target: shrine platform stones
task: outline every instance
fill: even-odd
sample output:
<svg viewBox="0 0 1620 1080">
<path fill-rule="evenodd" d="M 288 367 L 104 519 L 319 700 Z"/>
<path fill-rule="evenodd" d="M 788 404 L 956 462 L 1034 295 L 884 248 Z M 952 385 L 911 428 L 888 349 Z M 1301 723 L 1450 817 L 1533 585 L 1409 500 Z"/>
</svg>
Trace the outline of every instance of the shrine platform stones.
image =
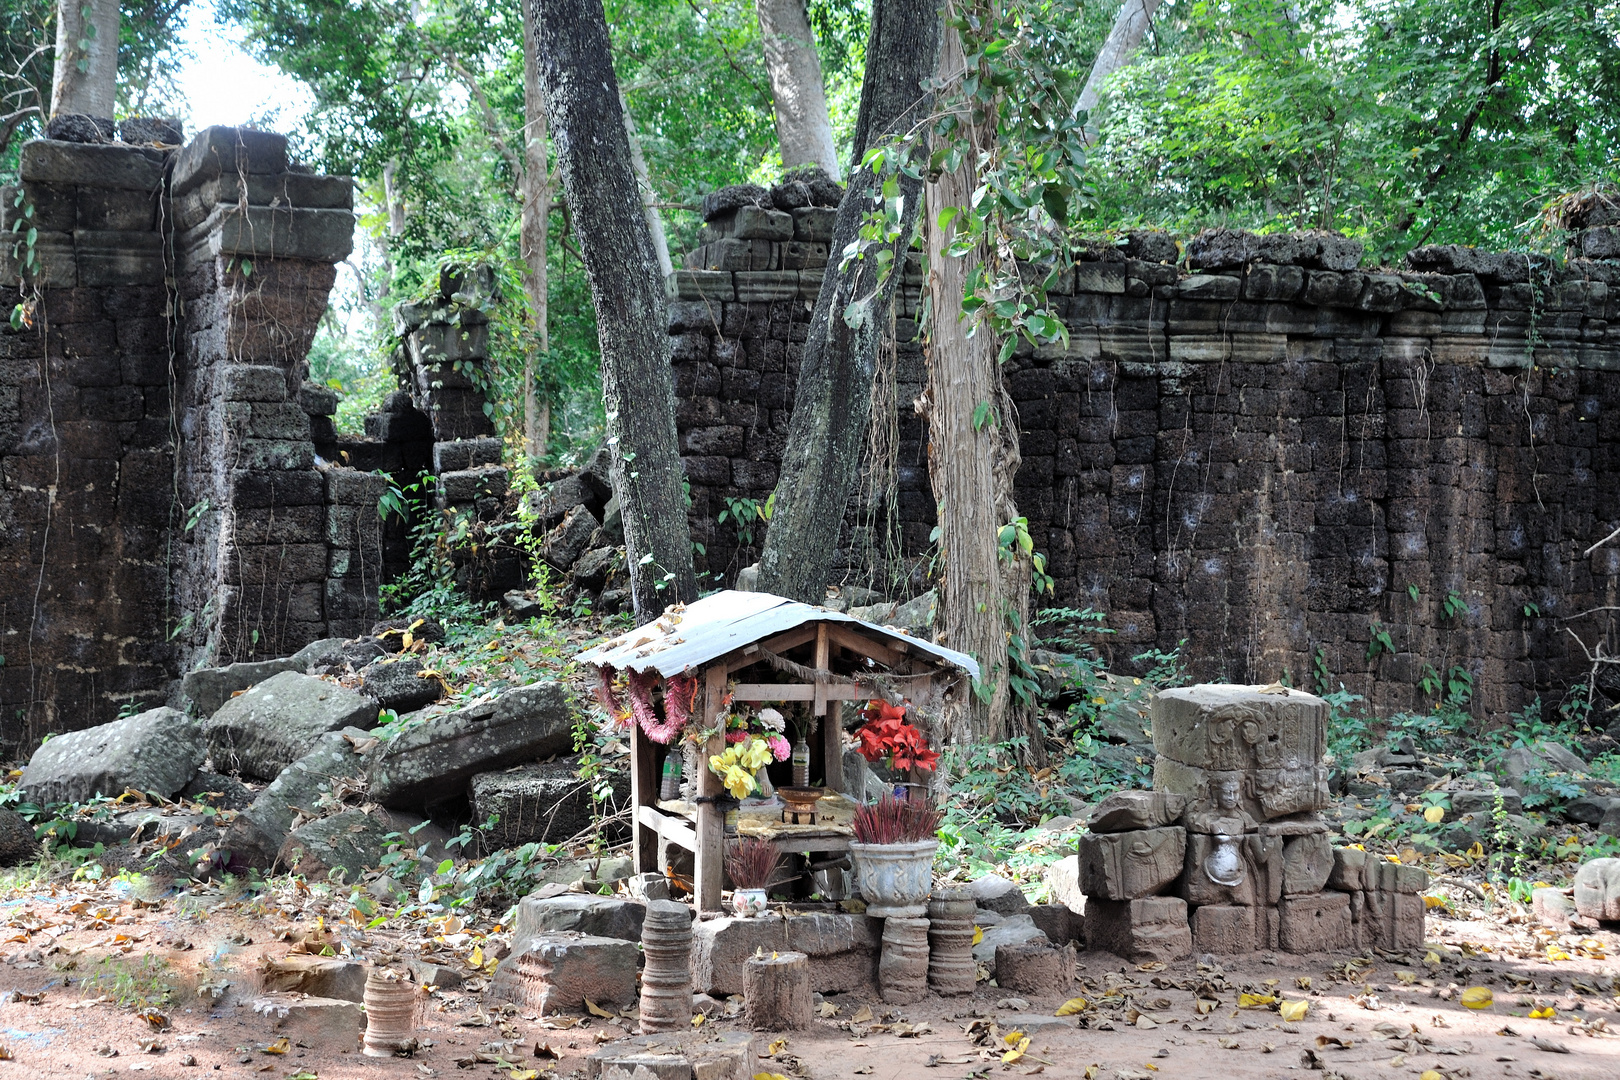
<svg viewBox="0 0 1620 1080">
<path fill-rule="evenodd" d="M 1153 704 L 1154 790 L 1118 792 L 1095 807 L 1089 832 L 1079 842 L 1075 869 L 1085 905 L 1086 945 L 1135 959 L 1173 960 L 1197 953 L 1225 954 L 1277 949 L 1297 953 L 1376 947 L 1394 951 L 1421 945 L 1425 933 L 1422 894 L 1428 879 L 1423 870 L 1377 859 L 1357 849 L 1333 848 L 1319 811 L 1328 805 L 1325 702 L 1311 694 L 1279 686 L 1200 685 L 1161 692 Z"/>
<path fill-rule="evenodd" d="M 694 991 L 720 997 L 743 993 L 745 962 L 757 952 L 802 952 L 809 958 L 812 991 L 822 993 L 876 990 L 884 920 L 829 911 L 782 915 L 771 912 L 752 918 L 707 918 L 693 924 L 692 969 Z"/>
</svg>

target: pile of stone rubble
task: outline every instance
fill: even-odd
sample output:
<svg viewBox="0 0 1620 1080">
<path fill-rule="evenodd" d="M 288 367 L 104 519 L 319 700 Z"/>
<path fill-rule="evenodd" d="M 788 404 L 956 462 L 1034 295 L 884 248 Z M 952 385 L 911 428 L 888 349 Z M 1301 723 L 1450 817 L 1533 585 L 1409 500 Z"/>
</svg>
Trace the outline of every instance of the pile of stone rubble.
<svg viewBox="0 0 1620 1080">
<path fill-rule="evenodd" d="M 592 826 L 591 793 L 577 775 L 570 704 L 564 686 L 550 681 L 488 693 L 449 709 L 440 676 L 424 667 L 415 642 L 442 639 L 442 630 L 430 621 L 389 620 L 360 638 L 318 640 L 290 657 L 194 671 L 184 681 L 178 708 L 165 706 L 89 729 L 51 738 L 35 752 L 17 784 L 23 800 L 37 804 L 78 804 L 65 818 L 75 844 L 121 845 L 109 858 L 114 864 L 204 875 L 214 870 L 281 867 L 323 879 L 338 869 L 351 881 L 380 864 L 390 843 L 437 863 L 451 834 L 442 822 L 500 820 L 481 841 L 500 848 L 535 841 L 563 843 Z"/>
</svg>

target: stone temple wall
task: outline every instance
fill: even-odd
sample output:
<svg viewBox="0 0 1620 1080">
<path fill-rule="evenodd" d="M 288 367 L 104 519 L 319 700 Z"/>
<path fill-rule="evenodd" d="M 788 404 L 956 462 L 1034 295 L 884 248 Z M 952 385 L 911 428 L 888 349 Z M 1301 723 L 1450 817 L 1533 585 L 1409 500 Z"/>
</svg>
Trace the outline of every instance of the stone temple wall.
<svg viewBox="0 0 1620 1080">
<path fill-rule="evenodd" d="M 353 246 L 352 185 L 347 178 L 314 175 L 290 163 L 281 135 L 211 127 L 183 147 L 33 141 L 22 148 L 19 189 L 0 190 L 0 278 L 17 325 L 0 329 L 0 601 L 0 739 L 13 750 L 45 735 L 106 722 L 127 706 L 160 703 L 174 678 L 198 665 L 285 655 L 311 640 L 367 630 L 376 617 L 381 561 L 377 506 L 385 478 L 317 459 L 315 439 L 330 438 L 333 395 L 305 383 L 305 358 L 340 262 Z"/>
<path fill-rule="evenodd" d="M 1594 646 L 1612 629 L 1597 607 L 1620 603 L 1620 545 L 1582 553 L 1620 524 L 1620 262 L 1577 257 L 1558 267 L 1541 258 L 1448 247 L 1419 248 L 1402 269 L 1359 270 L 1360 245 L 1322 233 L 1265 237 L 1220 231 L 1179 245 L 1162 234 L 1134 234 L 1117 247 L 1082 251 L 1062 273 L 1053 299 L 1072 335 L 1067 347 L 1020 348 L 1004 369 L 1021 417 L 1017 500 L 1057 582 L 1053 603 L 1104 610 L 1115 633 L 1100 643 L 1118 669 L 1143 650 L 1185 647 L 1197 679 L 1336 687 L 1341 681 L 1385 709 L 1428 707 L 1423 677 L 1462 666 L 1476 688 L 1475 712 L 1496 717 L 1583 679 L 1589 665 L 1570 629 Z M 693 494 L 692 522 L 712 579 L 729 580 L 758 554 L 716 517 L 732 498 L 767 499 L 775 482 L 806 328 L 826 253 L 785 268 L 794 244 L 816 243 L 807 210 L 767 207 L 717 216 L 676 280 L 671 316 L 682 445 Z M 911 321 L 916 294 L 902 301 L 887 401 L 899 404 L 877 444 L 895 447 L 880 469 L 894 476 L 881 502 L 898 512 L 887 532 L 909 555 L 924 552 L 933 517 L 922 428 L 910 412 L 924 375 Z M 846 567 L 872 542 L 873 498 L 855 499 L 844 530 Z M 1613 223 L 1579 235 L 1580 250 L 1616 255 Z"/>
</svg>

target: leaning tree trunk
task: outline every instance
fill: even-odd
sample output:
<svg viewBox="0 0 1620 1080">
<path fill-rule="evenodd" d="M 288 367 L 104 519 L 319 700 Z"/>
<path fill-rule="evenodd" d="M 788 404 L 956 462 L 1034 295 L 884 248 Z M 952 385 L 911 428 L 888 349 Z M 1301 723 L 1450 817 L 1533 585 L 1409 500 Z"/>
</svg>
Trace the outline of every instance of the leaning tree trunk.
<svg viewBox="0 0 1620 1080">
<path fill-rule="evenodd" d="M 1088 111 L 1094 109 L 1099 99 L 1103 85 L 1114 72 L 1126 65 L 1151 23 L 1151 18 L 1162 0 L 1125 0 L 1107 37 L 1096 58 L 1092 69 L 1077 100 L 1077 108 Z"/>
<path fill-rule="evenodd" d="M 544 456 L 549 438 L 550 404 L 539 395 L 537 367 L 549 355 L 548 296 L 548 234 L 551 205 L 546 108 L 541 87 L 533 4 L 523 4 L 524 37 L 524 104 L 525 120 L 522 155 L 520 245 L 525 268 L 525 286 L 534 321 L 535 339 L 525 356 L 523 378 L 525 456 L 532 461 Z"/>
<path fill-rule="evenodd" d="M 922 182 L 901 175 L 904 212 L 891 275 L 881 282 L 874 252 L 842 268 L 837 255 L 856 239 L 864 216 L 881 198 L 881 179 L 859 162 L 867 149 L 928 115 L 933 96 L 921 87 L 933 73 L 939 38 L 939 18 L 932 0 L 876 0 L 849 183 L 836 218 L 829 262 L 812 316 L 801 365 L 773 513 L 760 559 L 760 588 L 809 603 L 822 600 L 849 496 L 854 489 L 869 418 L 874 373 L 916 218 Z"/>
<path fill-rule="evenodd" d="M 621 90 L 620 101 L 632 166 L 640 194 L 642 206 L 660 273 L 666 282 L 674 271 L 666 233 L 640 140 L 629 105 Z"/>
<path fill-rule="evenodd" d="M 606 423 L 613 484 L 622 512 L 636 617 L 648 621 L 670 603 L 694 600 L 696 588 L 678 448 L 663 286 L 637 188 L 601 0 L 531 0 L 538 29 L 538 54 L 561 175 L 597 318 Z"/>
<path fill-rule="evenodd" d="M 119 0 L 59 0 L 57 7 L 57 38 L 50 114 L 79 113 L 101 118 L 112 118 L 115 106 L 120 12 Z"/>
<path fill-rule="evenodd" d="M 807 164 L 819 165 L 834 179 L 840 174 L 815 37 L 808 21 L 804 0 L 755 0 L 764 53 L 771 83 L 777 132 L 784 168 Z"/>
<path fill-rule="evenodd" d="M 924 409 L 928 418 L 930 479 L 938 505 L 940 641 L 979 660 L 982 674 L 973 694 L 946 718 L 954 740 L 999 741 L 1010 735 L 1009 615 L 1017 617 L 1019 629 L 1027 625 L 1028 563 L 1013 543 L 1011 561 L 1001 558 L 1000 528 L 1016 517 L 1011 481 L 1018 464 L 1016 418 L 1002 385 L 996 335 L 963 312 L 969 281 L 986 256 L 982 243 L 959 256 L 948 254 L 956 228 L 938 226 L 941 210 L 968 206 L 978 183 L 973 150 L 985 148 L 994 136 L 993 122 L 975 125 L 965 111 L 959 118 L 971 148 L 959 168 L 928 185 L 925 236 L 932 314 L 925 351 L 928 379 Z M 966 64 L 957 31 L 946 27 L 940 56 L 938 86 L 959 82 Z"/>
</svg>

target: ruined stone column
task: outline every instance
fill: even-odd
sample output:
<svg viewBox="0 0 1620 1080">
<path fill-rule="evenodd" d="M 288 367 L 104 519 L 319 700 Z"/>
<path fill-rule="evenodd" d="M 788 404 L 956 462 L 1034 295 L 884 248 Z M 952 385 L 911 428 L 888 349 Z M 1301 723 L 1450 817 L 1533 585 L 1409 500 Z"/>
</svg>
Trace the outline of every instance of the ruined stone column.
<svg viewBox="0 0 1620 1080">
<path fill-rule="evenodd" d="M 908 1004 L 921 1000 L 928 992 L 929 956 L 929 920 L 924 918 L 907 918 L 892 917 L 885 919 L 878 973 L 879 990 L 884 1002 L 891 1004 Z"/>
<path fill-rule="evenodd" d="M 642 1034 L 688 1029 L 692 1016 L 692 978 L 690 960 L 692 941 L 692 911 L 685 905 L 671 900 L 653 900 L 648 903 L 641 937 L 645 960 L 641 978 L 639 1021 Z"/>
<path fill-rule="evenodd" d="M 928 963 L 927 980 L 931 989 L 942 995 L 972 994 L 976 986 L 977 970 L 972 954 L 973 945 L 975 904 L 964 892 L 936 890 L 928 906 Z"/>
<path fill-rule="evenodd" d="M 755 956 L 746 961 L 744 975 L 745 1016 L 749 1027 L 757 1031 L 788 1031 L 809 1029 L 813 1016 L 813 998 L 807 954 L 800 952 L 783 952 L 767 956 Z"/>
</svg>

